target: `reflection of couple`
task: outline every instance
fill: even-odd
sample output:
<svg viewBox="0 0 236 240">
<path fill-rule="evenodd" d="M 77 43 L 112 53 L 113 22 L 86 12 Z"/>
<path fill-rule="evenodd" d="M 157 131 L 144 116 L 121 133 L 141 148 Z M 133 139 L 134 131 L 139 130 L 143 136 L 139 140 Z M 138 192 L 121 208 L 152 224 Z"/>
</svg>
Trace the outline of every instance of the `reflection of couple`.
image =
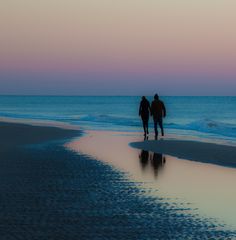
<svg viewBox="0 0 236 240">
<path fill-rule="evenodd" d="M 153 168 L 155 177 L 157 177 L 158 173 L 158 171 L 162 168 L 166 161 L 165 157 L 161 154 L 157 153 L 149 154 L 149 152 L 144 150 L 142 150 L 139 156 L 141 165 L 144 170 L 147 166 L 149 162 L 149 158 L 152 168 Z"/>
<path fill-rule="evenodd" d="M 164 136 L 163 121 L 163 117 L 167 116 L 166 115 L 166 111 L 164 103 L 160 100 L 159 101 L 159 97 L 156 93 L 152 102 L 151 107 L 149 101 L 147 100 L 145 96 L 143 96 L 141 101 L 140 103 L 139 112 L 139 116 L 141 116 L 143 124 L 144 134 L 145 138 L 149 133 L 148 128 L 149 115 L 153 116 L 154 125 L 155 135 L 155 139 L 157 139 L 158 135 L 158 131 L 157 126 L 158 124 L 161 129 L 162 136 Z"/>
<path fill-rule="evenodd" d="M 159 169 L 160 170 L 161 170 L 166 161 L 162 154 L 156 153 L 154 153 L 152 159 L 151 163 L 153 167 L 154 171 L 155 178 L 156 177 L 157 177 Z"/>
</svg>

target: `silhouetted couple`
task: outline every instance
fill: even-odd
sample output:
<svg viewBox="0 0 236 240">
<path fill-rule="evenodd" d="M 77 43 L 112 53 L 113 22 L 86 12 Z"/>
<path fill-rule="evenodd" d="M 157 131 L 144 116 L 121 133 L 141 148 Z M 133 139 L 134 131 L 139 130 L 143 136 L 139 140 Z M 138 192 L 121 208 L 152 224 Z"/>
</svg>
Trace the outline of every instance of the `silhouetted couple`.
<svg viewBox="0 0 236 240">
<path fill-rule="evenodd" d="M 140 115 L 143 123 L 144 134 L 145 138 L 149 133 L 148 129 L 149 115 L 153 116 L 154 126 L 155 135 L 155 139 L 157 139 L 158 135 L 158 130 L 157 126 L 159 125 L 159 126 L 161 130 L 162 136 L 164 136 L 163 121 L 163 117 L 167 116 L 166 115 L 166 109 L 164 104 L 159 98 L 158 94 L 155 94 L 154 99 L 152 102 L 151 107 L 149 101 L 147 100 L 145 96 L 143 96 L 141 102 L 140 101 L 139 113 L 139 117 Z"/>
</svg>

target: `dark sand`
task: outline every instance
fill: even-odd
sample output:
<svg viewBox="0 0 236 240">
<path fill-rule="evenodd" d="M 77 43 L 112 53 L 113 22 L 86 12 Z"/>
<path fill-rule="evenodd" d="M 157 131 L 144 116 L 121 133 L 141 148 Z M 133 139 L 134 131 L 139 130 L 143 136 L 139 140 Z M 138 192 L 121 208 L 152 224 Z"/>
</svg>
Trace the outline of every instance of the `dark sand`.
<svg viewBox="0 0 236 240">
<path fill-rule="evenodd" d="M 215 164 L 228 167 L 236 167 L 236 147 L 224 145 L 202 142 L 191 141 L 179 140 L 160 140 L 156 141 L 154 140 L 150 140 L 152 141 L 134 142 L 130 144 L 133 147 L 145 150 L 174 156 L 180 158 L 185 159 L 192 160 L 205 163 Z"/>
<path fill-rule="evenodd" d="M 134 183 L 128 181 L 123 174 L 100 162 L 83 155 L 79 155 L 65 149 L 62 145 L 65 139 L 72 138 L 80 132 L 48 127 L 36 127 L 17 124 L 0 123 L 0 141 L 1 145 L 0 158 L 0 240 L 13 240 L 17 239 L 28 240 L 49 240 L 53 239 L 58 240 L 62 239 L 69 240 L 94 239 L 203 239 L 233 239 L 235 233 L 221 229 L 212 219 L 204 219 L 189 215 L 185 210 L 169 204 L 163 199 L 151 198 L 142 194 L 142 190 Z"/>
</svg>

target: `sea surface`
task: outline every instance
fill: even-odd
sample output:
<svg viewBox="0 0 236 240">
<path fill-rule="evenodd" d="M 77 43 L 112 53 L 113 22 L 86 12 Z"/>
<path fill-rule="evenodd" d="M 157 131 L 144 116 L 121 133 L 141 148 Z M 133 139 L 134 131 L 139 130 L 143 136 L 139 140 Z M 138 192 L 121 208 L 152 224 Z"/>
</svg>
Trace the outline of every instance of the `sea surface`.
<svg viewBox="0 0 236 240">
<path fill-rule="evenodd" d="M 141 122 L 138 113 L 140 98 L 139 96 L 46 96 L 0 96 L 0 117 L 4 117 L 17 119 L 44 120 L 70 124 L 79 126 L 83 129 L 137 132 L 142 131 Z M 164 124 L 167 134 L 175 134 L 183 136 L 199 137 L 206 140 L 216 140 L 231 144 L 236 145 L 236 97 L 212 97 L 214 96 L 204 97 L 165 96 L 160 98 L 165 102 L 167 110 L 167 117 Z M 150 126 L 152 129 L 152 119 L 150 119 Z M 152 102 L 152 97 L 147 98 Z"/>
</svg>

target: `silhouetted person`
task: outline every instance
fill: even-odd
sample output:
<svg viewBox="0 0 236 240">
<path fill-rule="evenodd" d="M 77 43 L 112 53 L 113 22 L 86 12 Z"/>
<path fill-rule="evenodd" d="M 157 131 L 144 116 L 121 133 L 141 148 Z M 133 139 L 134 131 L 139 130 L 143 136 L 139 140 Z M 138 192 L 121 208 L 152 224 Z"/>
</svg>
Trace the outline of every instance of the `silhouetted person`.
<svg viewBox="0 0 236 240">
<path fill-rule="evenodd" d="M 144 168 L 145 170 L 146 165 L 147 166 L 149 159 L 149 152 L 144 150 L 142 150 L 139 156 L 140 162 L 143 170 Z"/>
<path fill-rule="evenodd" d="M 150 104 L 148 100 L 147 100 L 145 96 L 143 96 L 141 102 L 140 101 L 139 113 L 139 117 L 140 115 L 143 123 L 144 135 L 145 137 L 148 133 L 149 135 L 148 127 L 149 115 L 151 111 Z"/>
<path fill-rule="evenodd" d="M 164 104 L 160 99 L 159 101 L 159 97 L 156 93 L 152 102 L 151 107 L 151 113 L 153 117 L 154 122 L 155 138 L 156 140 L 158 136 L 158 132 L 157 125 L 158 124 L 161 129 L 162 136 L 164 136 L 163 121 L 163 117 L 167 116 L 166 115 L 166 109 Z"/>
<path fill-rule="evenodd" d="M 154 153 L 153 156 L 152 160 L 151 162 L 154 170 L 154 174 L 156 178 L 158 174 L 159 169 L 160 171 L 161 169 L 165 163 L 166 159 L 165 161 L 165 157 L 163 157 L 163 155 L 158 153 Z"/>
</svg>

